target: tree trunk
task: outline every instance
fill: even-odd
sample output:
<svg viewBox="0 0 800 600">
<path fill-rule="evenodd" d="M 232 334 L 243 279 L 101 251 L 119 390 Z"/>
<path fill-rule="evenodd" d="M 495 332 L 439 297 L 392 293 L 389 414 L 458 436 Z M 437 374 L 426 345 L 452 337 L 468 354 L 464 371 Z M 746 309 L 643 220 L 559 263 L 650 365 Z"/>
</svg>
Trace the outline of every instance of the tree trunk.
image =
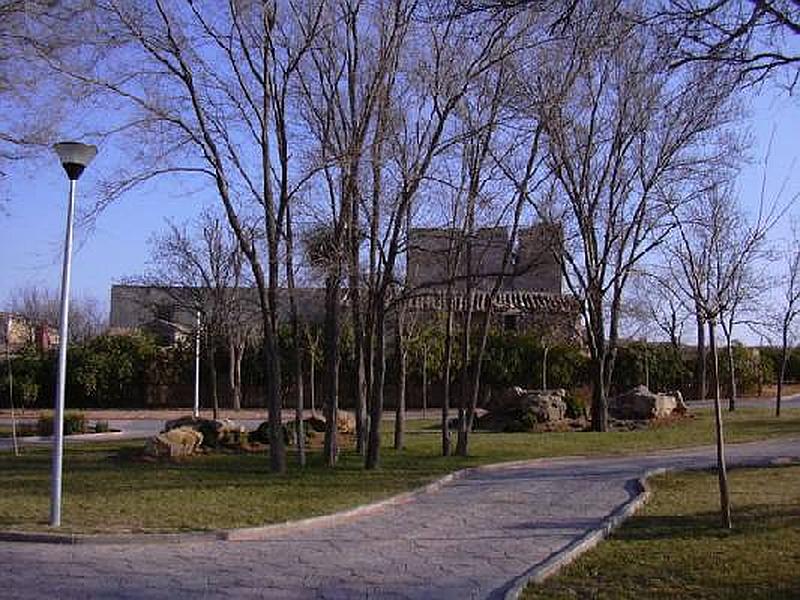
<svg viewBox="0 0 800 600">
<path fill-rule="evenodd" d="M 295 369 L 296 391 L 295 424 L 296 447 L 298 454 L 298 465 L 305 468 L 306 462 L 305 437 L 304 426 L 304 387 L 302 363 L 302 347 L 300 341 L 300 329 L 296 313 L 293 316 L 293 324 L 292 329 L 295 336 Z"/>
<path fill-rule="evenodd" d="M 427 379 L 427 344 L 423 348 L 422 380 L 422 415 L 423 419 L 427 419 L 427 386 L 428 388 Z"/>
<path fill-rule="evenodd" d="M 549 346 L 545 345 L 543 351 L 542 374 L 542 390 L 547 390 L 547 373 L 548 365 L 547 363 L 549 350 Z"/>
<path fill-rule="evenodd" d="M 467 456 L 468 449 L 467 412 L 467 404 L 472 395 L 470 391 L 470 349 L 472 322 L 472 312 L 473 296 L 468 277 L 467 290 L 465 297 L 467 304 L 464 315 L 461 354 L 462 358 L 460 396 L 458 408 L 458 426 L 457 441 L 455 453 L 459 456 Z M 467 255 L 468 273 L 470 261 L 468 249 Z"/>
<path fill-rule="evenodd" d="M 212 412 L 214 420 L 218 420 L 219 415 L 218 377 L 217 373 L 216 356 L 215 345 L 212 340 L 207 340 L 207 355 L 212 401 Z"/>
<path fill-rule="evenodd" d="M 355 382 L 356 404 L 356 451 L 360 456 L 365 454 L 368 429 L 367 400 L 367 390 L 366 373 L 364 352 L 363 350 L 364 338 L 363 334 L 357 335 L 356 348 L 356 375 Z"/>
<path fill-rule="evenodd" d="M 286 250 L 285 263 L 290 307 L 291 329 L 293 339 L 294 361 L 295 396 L 295 443 L 297 450 L 298 465 L 303 468 L 306 464 L 304 424 L 304 385 L 302 364 L 303 350 L 301 326 L 298 315 L 294 269 L 294 241 L 292 224 L 292 212 L 287 202 L 285 215 L 286 231 Z"/>
<path fill-rule="evenodd" d="M 310 357 L 309 378 L 309 383 L 310 393 L 309 397 L 311 414 L 316 415 L 316 378 L 315 374 L 316 370 L 316 356 L 312 353 Z"/>
<path fill-rule="evenodd" d="M 231 399 L 231 405 L 234 410 L 239 411 L 240 405 L 237 409 L 236 386 L 235 372 L 236 364 L 236 354 L 235 345 L 232 338 L 230 337 L 228 347 L 229 352 L 228 373 L 228 382 Z"/>
<path fill-rule="evenodd" d="M 267 367 L 266 371 L 267 375 L 266 387 L 268 403 L 269 431 L 270 443 L 270 467 L 272 472 L 281 473 L 286 472 L 286 451 L 284 441 L 281 408 L 282 410 L 282 402 L 280 390 L 280 367 L 277 343 L 274 332 L 268 331 L 265 337 L 265 350 Z M 271 327 L 271 319 L 267 316 L 264 323 L 265 328 Z"/>
<path fill-rule="evenodd" d="M 719 485 L 722 526 L 728 529 L 732 528 L 730 503 L 725 455 L 723 427 L 720 396 L 719 375 L 719 363 L 715 335 L 715 323 L 713 319 L 708 321 L 709 341 L 711 348 L 714 375 L 715 379 L 714 400 L 716 434 L 717 466 Z"/>
<path fill-rule="evenodd" d="M 381 434 L 380 430 L 382 417 L 386 366 L 385 361 L 385 298 L 376 296 L 375 329 L 375 357 L 373 391 L 369 428 L 369 436 L 365 464 L 365 469 L 376 469 L 379 465 Z"/>
<path fill-rule="evenodd" d="M 327 466 L 332 467 L 336 465 L 338 457 L 337 424 L 339 392 L 340 338 L 340 289 L 338 275 L 329 275 L 326 285 L 327 307 L 326 337 L 325 344 L 326 370 L 328 388 L 326 393 L 324 410 L 326 422 L 326 427 L 324 445 L 324 459 Z"/>
<path fill-rule="evenodd" d="M 788 347 L 788 337 L 784 331 L 783 337 L 781 355 L 781 363 L 777 383 L 776 404 L 775 417 L 781 417 L 781 410 L 783 387 L 789 358 Z"/>
<path fill-rule="evenodd" d="M 736 406 L 737 392 L 735 362 L 733 352 L 732 341 L 730 333 L 726 333 L 726 342 L 728 357 L 729 379 L 729 404 L 728 409 L 730 412 L 735 411 Z"/>
<path fill-rule="evenodd" d="M 442 456 L 450 456 L 451 452 L 451 444 L 449 428 L 449 412 L 451 389 L 451 376 L 453 345 L 453 308 L 452 289 L 448 294 L 445 338 L 444 343 L 444 370 L 443 393 L 441 412 L 442 452 Z"/>
<path fill-rule="evenodd" d="M 359 242 L 358 194 L 356 190 L 351 189 L 350 221 L 348 231 L 348 263 L 349 287 L 354 344 L 355 379 L 353 383 L 355 395 L 356 443 L 356 450 L 358 454 L 363 455 L 365 451 L 367 434 L 367 407 L 366 396 L 367 392 L 365 367 L 364 362 L 364 330 L 362 316 L 361 285 L 359 267 Z"/>
<path fill-rule="evenodd" d="M 395 414 L 394 441 L 394 446 L 395 450 L 400 450 L 404 448 L 405 419 L 406 405 L 407 356 L 407 349 L 403 339 L 402 318 L 398 320 L 397 342 L 398 362 L 398 391 Z"/>
<path fill-rule="evenodd" d="M 237 344 L 235 347 L 234 387 L 233 392 L 233 406 L 235 411 L 240 411 L 242 406 L 242 397 L 243 393 L 242 384 L 241 366 L 245 349 L 244 344 Z"/>
<path fill-rule="evenodd" d="M 600 432 L 604 432 L 608 430 L 608 407 L 605 384 L 605 356 L 603 354 L 591 358 L 592 382 L 592 392 L 591 425 L 593 431 Z"/>
<path fill-rule="evenodd" d="M 697 321 L 697 354 L 695 366 L 695 400 L 705 400 L 707 393 L 707 371 L 705 341 L 705 325 L 702 316 L 698 313 L 696 317 Z"/>
</svg>

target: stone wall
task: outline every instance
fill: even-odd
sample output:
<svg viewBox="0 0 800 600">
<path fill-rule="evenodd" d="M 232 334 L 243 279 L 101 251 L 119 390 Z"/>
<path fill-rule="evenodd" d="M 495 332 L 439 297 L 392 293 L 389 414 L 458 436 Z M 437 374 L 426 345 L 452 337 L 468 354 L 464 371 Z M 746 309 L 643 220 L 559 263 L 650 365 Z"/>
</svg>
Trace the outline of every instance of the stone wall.
<svg viewBox="0 0 800 600">
<path fill-rule="evenodd" d="M 467 254 L 463 252 L 454 275 L 455 289 L 465 289 L 467 272 L 472 273 L 474 289 L 489 290 L 494 286 L 498 276 L 504 273 L 503 290 L 527 290 L 553 294 L 561 294 L 561 268 L 557 257 L 561 255 L 563 244 L 563 234 L 560 226 L 551 224 L 539 224 L 520 230 L 517 248 L 503 271 L 503 261 L 510 233 L 509 227 L 480 228 L 470 242 L 471 266 L 468 270 Z M 454 246 L 460 235 L 460 231 L 449 229 L 427 229 L 417 228 L 410 231 L 407 265 L 407 284 L 410 288 L 434 290 L 448 287 L 448 261 L 455 261 Z"/>
</svg>

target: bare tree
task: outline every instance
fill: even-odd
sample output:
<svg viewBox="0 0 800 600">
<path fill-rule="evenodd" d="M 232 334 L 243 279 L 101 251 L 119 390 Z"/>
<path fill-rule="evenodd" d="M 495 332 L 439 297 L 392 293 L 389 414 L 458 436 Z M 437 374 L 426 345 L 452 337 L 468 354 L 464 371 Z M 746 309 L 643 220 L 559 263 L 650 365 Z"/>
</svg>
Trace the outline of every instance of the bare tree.
<svg viewBox="0 0 800 600">
<path fill-rule="evenodd" d="M 57 291 L 44 287 L 32 285 L 14 289 L 10 292 L 6 303 L 8 311 L 21 315 L 33 323 L 55 327 L 58 323 L 60 311 L 60 299 Z M 94 297 L 87 295 L 79 295 L 71 300 L 69 314 L 70 325 L 69 338 L 70 343 L 82 343 L 99 335 L 105 330 L 107 323 L 100 302 Z"/>
<path fill-rule="evenodd" d="M 800 59 L 795 43 L 800 30 L 800 8 L 794 0 L 667 0 L 640 5 L 646 10 L 640 17 L 642 21 L 660 24 L 671 41 L 669 52 L 672 67 L 678 67 L 698 62 L 711 62 L 735 68 L 746 83 L 757 83 L 774 73 L 787 73 L 790 90 L 796 84 Z M 494 14 L 506 11 L 535 13 L 549 10 L 556 14 L 552 27 L 556 30 L 568 27 L 582 17 L 586 3 L 579 0 L 570 0 L 566 2 L 551 2 L 547 0 L 458 0 L 438 8 L 440 12 L 453 11 L 457 14 L 467 15 L 479 12 Z M 617 14 L 622 18 L 629 17 L 631 9 L 635 9 L 634 2 L 613 2 Z"/>
<path fill-rule="evenodd" d="M 761 250 L 768 232 L 780 216 L 775 210 L 762 207 L 753 223 L 743 226 L 729 186 L 720 185 L 713 187 L 696 202 L 673 212 L 677 240 L 667 249 L 683 275 L 674 279 L 674 284 L 699 310 L 702 321 L 707 324 L 714 377 L 714 400 L 718 472 L 722 520 L 724 527 L 731 528 L 731 514 L 725 457 L 723 425 L 720 400 L 719 362 L 716 338 L 716 326 L 721 317 L 737 302 L 738 287 L 743 280 L 744 273 Z"/>
<path fill-rule="evenodd" d="M 5 118 L 0 126 L 0 203 L 11 198 L 5 184 L 13 168 L 49 152 L 54 136 L 70 118 L 66 107 L 75 99 L 70 90 L 41 84 L 48 77 L 42 61 L 37 60 L 38 55 L 58 57 L 70 48 L 69 41 L 59 36 L 41 36 L 40 22 L 43 15 L 56 14 L 66 22 L 81 9 L 69 3 L 55 3 L 45 0 L 0 0 L 0 110 L 15 118 Z"/>
<path fill-rule="evenodd" d="M 327 275 L 328 319 L 327 353 L 329 357 L 329 378 L 334 379 L 334 363 L 338 361 L 338 338 L 340 326 L 340 288 L 346 276 L 354 339 L 357 451 L 363 453 L 366 447 L 366 400 L 367 388 L 364 349 L 364 325 L 362 317 L 360 250 L 363 239 L 360 208 L 362 177 L 370 152 L 370 140 L 376 147 L 382 144 L 384 131 L 379 114 L 386 111 L 386 92 L 396 72 L 399 50 L 405 45 L 407 28 L 416 3 L 398 0 L 374 6 L 362 1 L 340 1 L 328 3 L 322 19 L 323 27 L 317 44 L 307 57 L 300 80 L 309 126 L 316 139 L 318 162 L 324 171 L 323 184 L 329 199 L 330 251 L 338 259 L 330 262 Z M 336 464 L 335 452 L 331 450 L 325 454 L 329 464 Z M 338 397 L 330 401 L 338 405 Z M 332 417 L 335 421 L 335 405 Z"/>
<path fill-rule="evenodd" d="M 725 310 L 721 313 L 719 321 L 725 338 L 728 368 L 728 411 L 734 411 L 736 407 L 737 395 L 736 363 L 734 353 L 734 332 L 737 327 L 754 323 L 752 317 L 762 312 L 762 296 L 767 293 L 768 280 L 763 275 L 762 260 L 765 256 L 765 240 L 762 240 L 758 247 L 743 258 L 745 262 L 735 274 L 731 287 L 730 299 Z M 739 220 L 732 225 L 740 232 L 746 225 Z"/>
<path fill-rule="evenodd" d="M 775 411 L 776 416 L 780 417 L 784 383 L 787 368 L 793 345 L 796 338 L 795 334 L 796 320 L 800 312 L 800 246 L 796 236 L 784 254 L 784 270 L 781 279 L 782 296 L 778 318 L 781 347 L 779 370 L 777 378 L 777 387 Z"/>
<path fill-rule="evenodd" d="M 678 352 L 682 343 L 685 323 L 691 316 L 683 298 L 670 282 L 669 274 L 662 272 L 656 264 L 641 269 L 637 272 L 635 282 L 631 285 L 633 293 L 627 308 L 627 317 L 636 323 L 637 333 L 652 337 L 662 336 L 668 340 L 674 351 Z"/>
<path fill-rule="evenodd" d="M 156 1 L 134 4 L 120 0 L 100 0 L 91 4 L 91 11 L 73 27 L 82 38 L 76 51 L 63 59 L 44 57 L 53 69 L 92 94 L 123 108 L 110 118 L 104 133 L 137 136 L 137 155 L 109 183 L 101 206 L 141 183 L 168 174 L 194 175 L 210 181 L 252 272 L 259 299 L 264 337 L 267 405 L 270 419 L 270 466 L 273 471 L 285 471 L 285 451 L 281 428 L 280 362 L 277 339 L 280 316 L 277 304 L 285 212 L 308 177 L 300 156 L 289 153 L 293 138 L 304 135 L 289 122 L 291 89 L 296 81 L 299 66 L 318 33 L 323 2 L 296 3 L 273 0 L 203 4 Z M 251 215 L 259 214 L 264 239 L 251 237 L 246 223 Z M 49 29 L 57 32 L 60 24 L 54 20 Z"/>
<path fill-rule="evenodd" d="M 579 3 L 562 42 L 546 49 L 540 56 L 543 72 L 529 83 L 532 102 L 528 105 L 544 128 L 549 163 L 556 184 L 551 195 L 536 203 L 538 212 L 565 226 L 564 273 L 569 290 L 582 301 L 591 366 L 593 430 L 604 431 L 608 428 L 607 395 L 614 367 L 623 295 L 636 264 L 667 237 L 670 226 L 666 220 L 669 206 L 679 201 L 682 187 L 714 165 L 721 165 L 726 152 L 713 142 L 716 134 L 733 116 L 728 106 L 732 85 L 722 69 L 699 68 L 676 72 L 664 57 L 662 32 L 656 27 L 644 26 L 633 8 L 620 15 L 618 2 Z"/>
<path fill-rule="evenodd" d="M 238 242 L 218 216 L 206 210 L 191 227 L 169 223 L 166 232 L 151 237 L 151 255 L 149 272 L 136 280 L 144 284 L 163 288 L 177 306 L 191 313 L 201 314 L 210 382 L 214 419 L 218 418 L 219 404 L 217 360 L 217 350 L 222 344 L 234 350 L 229 358 L 233 366 L 234 406 L 241 397 L 241 357 L 251 329 L 249 322 L 253 312 L 242 292 L 242 255 Z"/>
<path fill-rule="evenodd" d="M 788 85 L 792 89 L 797 81 L 800 56 L 796 50 L 796 42 L 800 29 L 800 6 L 792 0 L 671 0 L 662 4 L 656 11 L 654 18 L 665 21 L 675 41 L 677 55 L 673 64 L 678 66 L 700 61 L 724 64 L 735 67 L 748 82 L 758 82 L 773 73 L 785 73 L 789 76 Z"/>
</svg>

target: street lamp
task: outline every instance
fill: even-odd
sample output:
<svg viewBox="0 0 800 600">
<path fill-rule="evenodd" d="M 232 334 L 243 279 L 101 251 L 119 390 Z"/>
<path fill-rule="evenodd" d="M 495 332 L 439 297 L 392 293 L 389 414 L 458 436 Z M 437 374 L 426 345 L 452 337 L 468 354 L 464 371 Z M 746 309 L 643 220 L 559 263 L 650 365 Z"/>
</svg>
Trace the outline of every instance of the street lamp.
<svg viewBox="0 0 800 600">
<path fill-rule="evenodd" d="M 51 488 L 50 526 L 59 528 L 61 521 L 62 472 L 63 452 L 63 429 L 65 398 L 66 366 L 68 339 L 68 319 L 74 208 L 75 200 L 76 183 L 86 167 L 96 155 L 97 147 L 75 142 L 62 142 L 53 146 L 70 181 L 62 276 L 60 306 L 58 373 L 53 427 L 53 462 Z"/>
<path fill-rule="evenodd" d="M 199 407 L 200 370 L 200 341 L 201 313 L 199 309 L 196 312 L 195 348 L 195 371 L 194 394 L 193 417 L 198 420 L 200 416 Z"/>
</svg>

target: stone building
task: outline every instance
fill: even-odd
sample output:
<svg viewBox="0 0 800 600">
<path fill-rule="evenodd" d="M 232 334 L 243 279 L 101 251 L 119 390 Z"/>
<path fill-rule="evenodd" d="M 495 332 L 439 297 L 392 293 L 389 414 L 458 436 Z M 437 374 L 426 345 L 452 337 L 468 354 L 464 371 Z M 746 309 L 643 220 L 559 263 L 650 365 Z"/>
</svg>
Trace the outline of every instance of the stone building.
<svg viewBox="0 0 800 600">
<path fill-rule="evenodd" d="M 455 313 L 463 313 L 470 305 L 476 314 L 486 313 L 489 301 L 497 326 L 508 332 L 533 332 L 553 342 L 578 342 L 580 338 L 580 306 L 574 297 L 562 293 L 562 273 L 560 261 L 563 253 L 563 233 L 559 225 L 544 223 L 519 230 L 517 243 L 508 258 L 504 260 L 509 244 L 509 227 L 480 228 L 459 254 L 454 250 L 461 231 L 445 229 L 414 229 L 410 231 L 406 281 L 411 311 L 435 314 L 445 312 L 447 305 L 448 289 L 452 288 Z M 468 296 L 466 291 L 469 284 L 473 292 Z M 492 292 L 499 280 L 499 287 L 493 296 Z"/>
<path fill-rule="evenodd" d="M 166 287 L 135 285 L 113 285 L 111 291 L 110 329 L 112 333 L 122 333 L 134 331 L 145 331 L 154 335 L 159 342 L 167 345 L 179 342 L 193 335 L 196 328 L 197 308 L 210 302 L 208 290 L 188 287 Z M 295 292 L 298 315 L 303 322 L 320 323 L 324 320 L 324 288 L 297 288 Z M 257 288 L 243 288 L 236 291 L 239 295 L 237 308 L 241 311 L 244 318 L 253 323 L 260 324 L 261 316 Z M 288 290 L 284 288 L 278 290 L 278 310 L 282 320 L 288 321 L 290 310 Z"/>
<path fill-rule="evenodd" d="M 535 332 L 554 341 L 576 341 L 580 336 L 578 322 L 579 306 L 572 297 L 562 294 L 560 258 L 563 235 L 559 226 L 547 224 L 520 230 L 517 245 L 504 270 L 503 264 L 509 236 L 508 227 L 479 229 L 470 244 L 470 262 L 463 256 L 454 269 L 450 268 L 452 254 L 449 250 L 457 232 L 445 229 L 411 229 L 406 264 L 406 295 L 409 309 L 418 313 L 443 313 L 446 308 L 449 273 L 453 272 L 454 301 L 457 313 L 467 307 L 465 289 L 471 273 L 473 311 L 484 312 L 498 277 L 503 274 L 500 289 L 493 299 L 492 311 L 503 330 Z M 163 343 L 172 344 L 194 334 L 197 307 L 202 306 L 209 291 L 198 288 L 182 288 L 127 285 L 113 285 L 111 292 L 110 328 L 115 332 L 142 330 L 152 333 Z M 297 288 L 299 317 L 305 322 L 322 323 L 325 315 L 325 291 L 321 288 Z M 241 301 L 245 314 L 256 323 L 261 319 L 256 289 L 242 289 Z M 289 298 L 287 288 L 278 291 L 278 310 L 284 320 L 289 318 Z M 343 293 L 343 302 L 347 304 L 347 294 Z"/>
</svg>

